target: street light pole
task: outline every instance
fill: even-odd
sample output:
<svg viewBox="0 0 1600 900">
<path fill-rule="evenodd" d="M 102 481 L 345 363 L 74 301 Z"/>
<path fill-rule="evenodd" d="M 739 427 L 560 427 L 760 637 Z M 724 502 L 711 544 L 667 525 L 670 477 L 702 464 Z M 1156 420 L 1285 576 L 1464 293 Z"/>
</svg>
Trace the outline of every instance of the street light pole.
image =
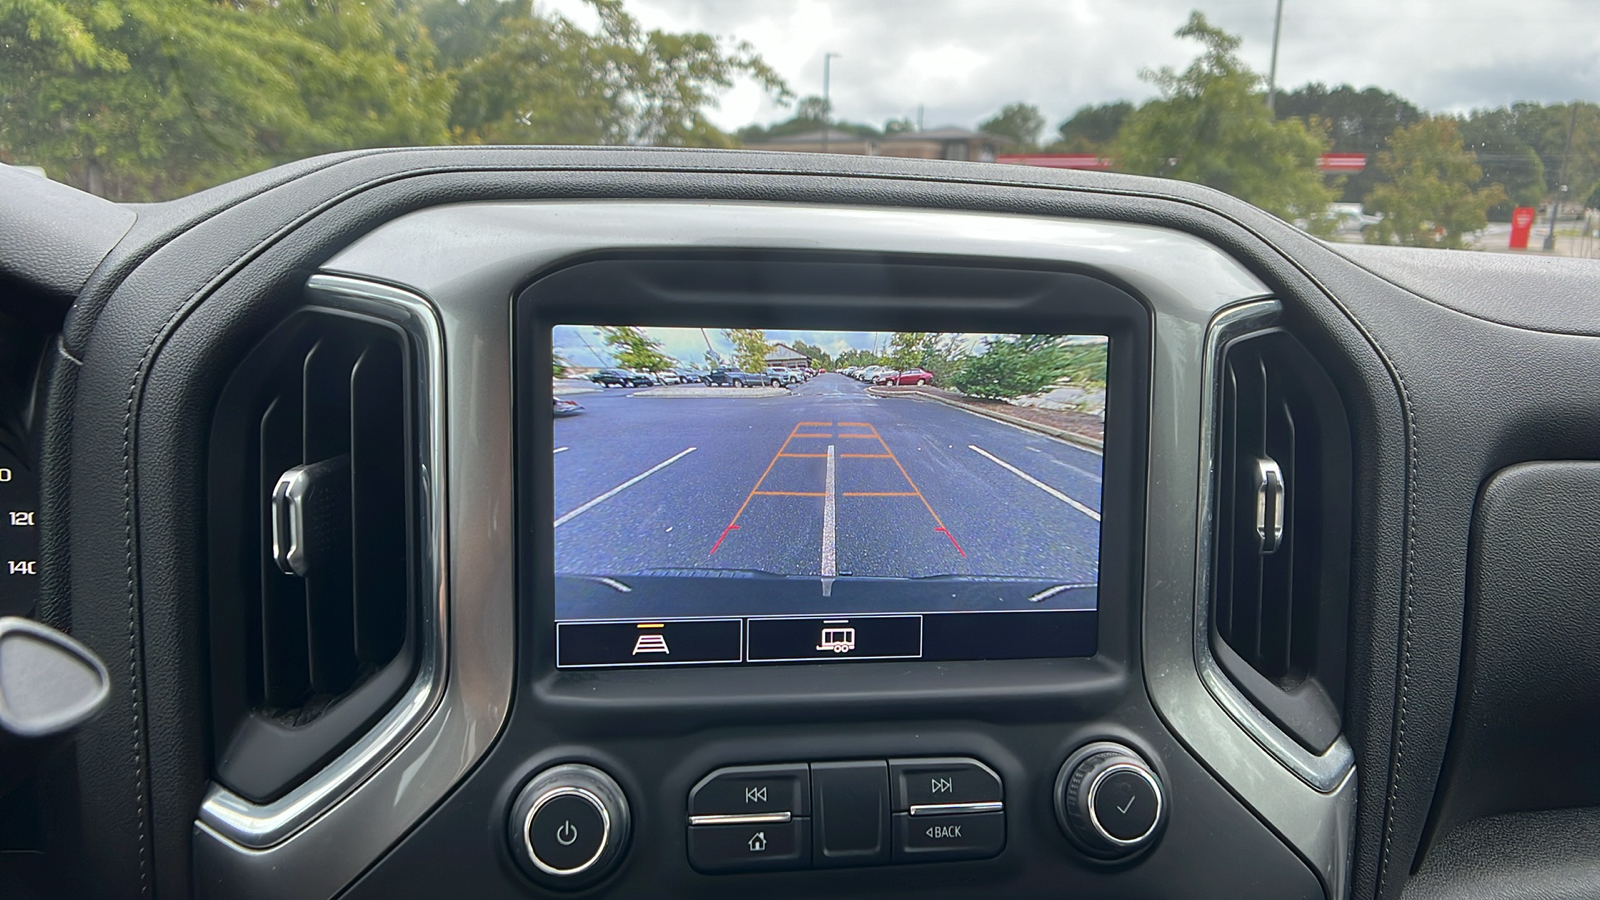
<svg viewBox="0 0 1600 900">
<path fill-rule="evenodd" d="M 822 152 L 829 153 L 830 107 L 830 69 L 831 59 L 843 55 L 829 51 L 824 53 L 824 71 L 822 125 Z"/>
<path fill-rule="evenodd" d="M 1560 196 L 1567 192 L 1567 168 L 1578 109 L 1577 101 L 1573 101 L 1569 123 L 1569 130 L 1566 141 L 1560 175 L 1558 181 L 1558 193 L 1552 197 L 1550 205 L 1550 220 L 1546 238 L 1543 247 L 1545 251 L 1554 251 L 1556 243 L 1555 235 L 1556 223 L 1559 214 Z"/>
<path fill-rule="evenodd" d="M 1277 0 L 1276 13 L 1269 74 L 1269 87 L 1266 101 L 1269 110 L 1275 111 L 1275 91 L 1276 75 L 1283 9 L 1284 0 Z"/>
</svg>

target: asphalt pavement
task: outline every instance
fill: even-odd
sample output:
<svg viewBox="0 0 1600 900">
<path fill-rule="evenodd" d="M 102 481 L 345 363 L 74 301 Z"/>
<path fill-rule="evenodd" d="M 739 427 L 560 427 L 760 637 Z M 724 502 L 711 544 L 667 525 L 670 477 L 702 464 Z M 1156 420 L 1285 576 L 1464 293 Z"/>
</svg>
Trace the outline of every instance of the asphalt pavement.
<svg viewBox="0 0 1600 900">
<path fill-rule="evenodd" d="M 724 397 L 667 399 L 647 396 L 653 389 L 615 389 L 576 397 L 586 411 L 553 422 L 555 557 L 558 574 L 616 576 L 674 569 L 749 570 L 792 576 L 905 578 L 941 575 L 988 576 L 1047 580 L 1060 584 L 1094 584 L 1097 580 L 1102 459 L 1092 450 L 931 401 L 869 396 L 864 385 L 842 375 L 825 373 L 777 398 Z"/>
</svg>

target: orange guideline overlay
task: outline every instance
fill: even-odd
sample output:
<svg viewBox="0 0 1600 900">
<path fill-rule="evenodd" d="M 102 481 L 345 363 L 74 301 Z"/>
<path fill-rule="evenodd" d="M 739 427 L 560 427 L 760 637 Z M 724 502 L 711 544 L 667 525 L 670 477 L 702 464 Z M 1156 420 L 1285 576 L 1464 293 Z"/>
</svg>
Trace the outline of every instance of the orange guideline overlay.
<svg viewBox="0 0 1600 900">
<path fill-rule="evenodd" d="M 872 424 L 864 422 L 817 422 L 803 421 L 796 424 L 730 521 L 711 548 L 710 553 L 714 555 L 731 532 L 739 529 L 738 521 L 754 498 L 760 496 L 825 497 L 825 492 L 764 491 L 760 488 L 780 458 L 824 458 L 829 454 L 809 452 L 788 453 L 789 445 L 797 439 L 860 439 L 877 441 L 883 453 L 839 453 L 839 459 L 891 459 L 909 487 L 909 491 L 867 492 L 843 492 L 844 497 L 916 497 L 922 502 L 935 523 L 934 531 L 942 533 L 964 559 L 966 554 L 907 472 L 904 466 Z M 866 429 L 868 433 L 821 432 L 814 429 L 835 427 L 842 429 Z"/>
</svg>

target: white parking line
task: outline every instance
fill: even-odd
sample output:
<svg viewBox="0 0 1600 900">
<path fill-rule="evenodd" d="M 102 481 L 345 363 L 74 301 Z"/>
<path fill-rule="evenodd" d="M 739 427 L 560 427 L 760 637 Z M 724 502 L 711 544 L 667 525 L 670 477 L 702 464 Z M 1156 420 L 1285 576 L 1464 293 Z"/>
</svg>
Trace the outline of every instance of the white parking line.
<svg viewBox="0 0 1600 900">
<path fill-rule="evenodd" d="M 690 447 L 685 450 L 662 462 L 556 519 L 553 527 L 558 527 L 600 503 L 616 495 L 622 491 L 675 462 L 698 449 L 694 447 Z"/>
<path fill-rule="evenodd" d="M 835 445 L 828 445 L 827 450 L 820 568 L 822 577 L 833 577 L 837 575 L 836 554 L 836 460 Z"/>
<path fill-rule="evenodd" d="M 1097 522 L 1101 521 L 1100 513 L 1051 486 L 1046 484 L 1011 464 L 1006 462 L 977 446 L 968 444 L 970 449 L 990 460 L 1061 501 L 1067 504 Z"/>
<path fill-rule="evenodd" d="M 563 446 L 554 449 L 552 454 L 557 454 L 566 451 L 571 448 Z"/>
</svg>

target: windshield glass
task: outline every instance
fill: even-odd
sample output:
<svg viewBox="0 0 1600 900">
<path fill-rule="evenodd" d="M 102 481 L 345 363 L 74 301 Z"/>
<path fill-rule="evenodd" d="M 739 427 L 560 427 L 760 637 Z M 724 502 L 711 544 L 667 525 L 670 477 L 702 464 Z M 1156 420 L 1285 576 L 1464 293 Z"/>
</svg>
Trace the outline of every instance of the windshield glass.
<svg viewBox="0 0 1600 900">
<path fill-rule="evenodd" d="M 358 3 L 317 0 L 24 0 L 0 8 L 0 160 L 121 202 L 169 199 L 284 163 L 336 150 L 427 145 L 548 144 L 685 146 L 924 158 L 1153 175 L 1213 186 L 1329 239 L 1588 256 L 1596 251 L 1594 206 L 1600 205 L 1600 72 L 1593 64 L 1600 6 L 1586 0 L 1416 0 L 1412 2 L 1271 0 L 1133 0 L 1123 3 L 789 0 L 372 0 Z"/>
</svg>

